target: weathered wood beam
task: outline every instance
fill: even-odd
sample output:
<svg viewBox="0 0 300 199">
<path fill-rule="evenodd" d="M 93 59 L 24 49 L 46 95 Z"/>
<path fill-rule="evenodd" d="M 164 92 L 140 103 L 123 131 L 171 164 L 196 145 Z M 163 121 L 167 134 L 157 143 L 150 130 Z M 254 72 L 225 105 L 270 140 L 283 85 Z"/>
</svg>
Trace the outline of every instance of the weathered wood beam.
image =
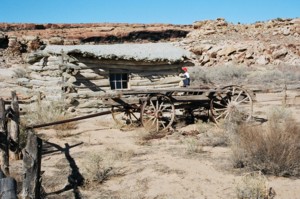
<svg viewBox="0 0 300 199">
<path fill-rule="evenodd" d="M 28 134 L 26 147 L 23 150 L 23 175 L 24 175 L 22 191 L 22 198 L 24 199 L 33 198 L 37 199 L 40 198 L 41 184 L 41 176 L 40 174 L 41 170 L 41 166 L 42 144 L 42 140 L 36 136 L 32 130 L 28 130 L 27 132 Z"/>
<path fill-rule="evenodd" d="M 1 97 L 0 102 L 0 154 L 0 163 L 1 169 L 4 173 L 5 175 L 9 175 L 9 148 L 8 144 L 7 127 L 7 119 L 5 107 L 4 102 L 4 101 Z"/>
<path fill-rule="evenodd" d="M 20 116 L 18 100 L 15 90 L 11 92 L 12 96 L 11 106 L 13 113 L 11 118 L 10 127 L 10 137 L 14 143 L 15 145 L 15 150 L 11 156 L 12 159 L 18 160 L 19 158 L 19 136 L 20 132 L 19 128 L 20 120 Z"/>
<path fill-rule="evenodd" d="M 122 60 L 110 60 L 100 59 L 94 58 L 76 57 L 79 61 L 87 65 L 93 63 L 99 65 L 99 64 L 104 65 L 125 65 L 130 66 L 130 65 L 134 66 L 138 66 L 142 65 L 146 66 L 161 65 L 170 65 L 168 62 L 168 60 L 164 61 L 159 61 L 161 62 L 155 61 L 157 62 L 138 61 Z M 184 63 L 181 63 L 177 65 L 180 66 L 184 65 Z M 172 64 L 173 66 L 176 64 Z"/>
<path fill-rule="evenodd" d="M 17 199 L 17 187 L 15 179 L 14 179 L 10 177 L 5 177 L 7 178 L 1 178 L 0 181 L 0 193 L 1 199 Z"/>
</svg>

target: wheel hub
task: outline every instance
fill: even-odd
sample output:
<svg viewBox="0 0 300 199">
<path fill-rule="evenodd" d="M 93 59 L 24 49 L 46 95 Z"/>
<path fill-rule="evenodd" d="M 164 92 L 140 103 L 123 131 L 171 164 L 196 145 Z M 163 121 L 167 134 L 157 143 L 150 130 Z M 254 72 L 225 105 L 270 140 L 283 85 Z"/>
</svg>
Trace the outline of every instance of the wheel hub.
<svg viewBox="0 0 300 199">
<path fill-rule="evenodd" d="M 230 112 L 234 112 L 238 110 L 238 103 L 235 101 L 231 101 L 228 105 L 228 111 Z"/>
</svg>

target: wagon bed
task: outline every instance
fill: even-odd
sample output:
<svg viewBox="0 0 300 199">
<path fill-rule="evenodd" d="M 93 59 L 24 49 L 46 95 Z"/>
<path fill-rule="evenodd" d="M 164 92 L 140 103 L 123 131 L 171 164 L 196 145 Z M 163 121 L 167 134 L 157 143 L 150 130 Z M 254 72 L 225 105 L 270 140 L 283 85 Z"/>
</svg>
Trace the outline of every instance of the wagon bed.
<svg viewBox="0 0 300 199">
<path fill-rule="evenodd" d="M 156 131 L 164 131 L 169 129 L 177 119 L 178 116 L 194 118 L 199 114 L 205 112 L 210 119 L 216 123 L 223 119 L 231 119 L 235 117 L 241 117 L 241 119 L 248 121 L 251 119 L 253 110 L 253 94 L 241 86 L 232 85 L 221 88 L 214 88 L 204 87 L 200 88 L 190 87 L 177 88 L 159 89 L 133 90 L 117 90 L 103 97 L 102 100 L 106 105 L 111 106 L 112 115 L 117 124 L 129 127 L 140 124 L 149 129 Z"/>
</svg>

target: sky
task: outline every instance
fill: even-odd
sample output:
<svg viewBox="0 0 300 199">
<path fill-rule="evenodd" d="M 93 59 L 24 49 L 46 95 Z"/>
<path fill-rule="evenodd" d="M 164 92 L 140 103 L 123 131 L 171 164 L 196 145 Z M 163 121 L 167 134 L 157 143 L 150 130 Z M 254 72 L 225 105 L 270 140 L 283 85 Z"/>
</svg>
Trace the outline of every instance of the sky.
<svg viewBox="0 0 300 199">
<path fill-rule="evenodd" d="M 196 21 L 220 18 L 225 18 L 226 21 L 233 23 L 254 23 L 258 21 L 265 21 L 277 18 L 293 18 L 300 17 L 300 0 L 1 0 L 0 17 L 0 23 L 148 23 L 183 24 L 191 24 Z"/>
</svg>

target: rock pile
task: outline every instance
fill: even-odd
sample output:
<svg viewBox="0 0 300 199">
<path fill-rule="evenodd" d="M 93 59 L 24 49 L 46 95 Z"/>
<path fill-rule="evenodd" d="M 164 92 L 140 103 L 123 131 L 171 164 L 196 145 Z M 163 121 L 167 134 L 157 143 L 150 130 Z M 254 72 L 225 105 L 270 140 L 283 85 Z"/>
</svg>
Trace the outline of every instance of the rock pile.
<svg viewBox="0 0 300 199">
<path fill-rule="evenodd" d="M 197 65 L 205 66 L 224 65 L 229 64 L 234 65 L 239 64 L 243 64 L 248 66 L 253 65 L 265 65 L 269 64 L 276 65 L 286 64 L 291 65 L 300 65 L 300 18 L 295 19 L 277 19 L 266 22 L 258 22 L 254 24 L 246 25 L 237 24 L 239 25 L 231 24 L 222 19 L 202 21 L 194 23 L 194 31 L 190 32 L 187 36 L 180 44 L 185 48 L 193 52 L 195 55 L 194 59 Z"/>
</svg>

